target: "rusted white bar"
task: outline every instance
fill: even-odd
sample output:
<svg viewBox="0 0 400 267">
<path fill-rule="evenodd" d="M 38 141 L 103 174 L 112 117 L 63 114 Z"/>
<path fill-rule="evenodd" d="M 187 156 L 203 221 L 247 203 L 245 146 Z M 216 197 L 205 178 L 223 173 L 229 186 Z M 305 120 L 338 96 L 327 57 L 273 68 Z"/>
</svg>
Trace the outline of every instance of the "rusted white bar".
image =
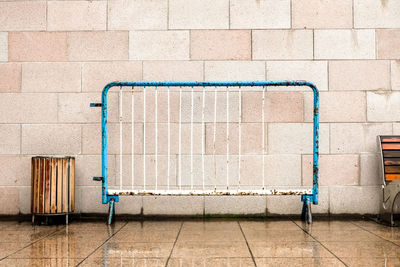
<svg viewBox="0 0 400 267">
<path fill-rule="evenodd" d="M 123 114 L 123 110 L 122 101 L 123 96 L 122 87 L 120 87 L 119 94 L 119 132 L 120 136 L 119 141 L 119 153 L 120 169 L 120 189 L 122 189 L 122 177 L 123 167 L 122 158 L 123 160 L 122 153 L 123 142 L 122 129 L 122 125 L 123 117 L 122 119 Z"/>
<path fill-rule="evenodd" d="M 169 191 L 170 185 L 170 156 L 171 152 L 170 145 L 170 89 L 168 86 L 167 97 L 167 102 L 168 100 L 167 106 L 168 112 L 167 116 L 168 130 L 167 136 L 168 134 L 168 142 L 167 146 L 168 154 L 168 160 L 167 158 L 168 163 L 167 180 L 167 188 Z"/>
<path fill-rule="evenodd" d="M 205 189 L 205 117 L 205 89 L 203 86 L 202 97 L 202 138 L 201 136 L 202 144 L 202 186 L 203 192 Z"/>
<path fill-rule="evenodd" d="M 238 91 L 239 99 L 239 113 L 238 134 L 239 135 L 238 139 L 238 190 L 240 190 L 241 176 L 241 137 L 241 130 L 242 112 L 242 103 L 241 90 L 239 87 L 239 93 Z"/>
<path fill-rule="evenodd" d="M 265 120 L 264 116 L 265 108 L 265 87 L 263 87 L 262 98 L 262 187 L 264 190 L 265 184 L 265 132 L 264 134 L 265 128 Z"/>
<path fill-rule="evenodd" d="M 191 165 L 190 169 L 191 183 L 191 190 L 193 190 L 193 153 L 194 135 L 193 127 L 194 107 L 194 89 L 192 86 L 191 95 Z"/>
<path fill-rule="evenodd" d="M 132 112 L 131 116 L 132 118 L 131 125 L 132 141 L 132 149 L 131 153 L 132 155 L 131 159 L 132 173 L 132 189 L 134 188 L 135 182 L 135 104 L 134 87 L 132 87 L 131 106 L 132 104 L 131 112 Z"/>
<path fill-rule="evenodd" d="M 226 87 L 226 180 L 227 190 L 229 190 L 229 158 L 230 160 L 229 155 L 230 151 L 229 150 L 229 138 L 230 140 L 229 131 L 229 87 Z"/>
<path fill-rule="evenodd" d="M 214 92 L 214 110 L 213 133 L 213 152 L 214 170 L 214 190 L 215 192 L 217 188 L 216 177 L 216 171 L 217 173 L 216 164 L 216 129 L 217 111 L 217 87 L 215 87 Z"/>
<path fill-rule="evenodd" d="M 155 87 L 155 184 L 155 190 L 158 190 L 158 94 L 157 87 Z"/>
<path fill-rule="evenodd" d="M 179 190 L 182 190 L 182 149 L 181 140 L 182 142 L 182 89 L 180 86 L 179 95 L 180 99 L 179 104 L 179 135 L 178 146 L 179 156 L 178 154 L 179 160 L 179 176 L 178 180 L 179 186 Z"/>
<path fill-rule="evenodd" d="M 204 196 L 213 195 L 237 195 L 241 196 L 250 195 L 255 196 L 260 195 L 294 195 L 311 194 L 313 189 L 297 188 L 295 189 L 281 189 L 279 190 L 275 189 L 253 190 L 108 190 L 110 196 L 111 195 L 169 195 L 173 196 L 188 195 Z"/>
<path fill-rule="evenodd" d="M 143 91 L 143 189 L 146 190 L 146 88 L 144 88 Z"/>
</svg>

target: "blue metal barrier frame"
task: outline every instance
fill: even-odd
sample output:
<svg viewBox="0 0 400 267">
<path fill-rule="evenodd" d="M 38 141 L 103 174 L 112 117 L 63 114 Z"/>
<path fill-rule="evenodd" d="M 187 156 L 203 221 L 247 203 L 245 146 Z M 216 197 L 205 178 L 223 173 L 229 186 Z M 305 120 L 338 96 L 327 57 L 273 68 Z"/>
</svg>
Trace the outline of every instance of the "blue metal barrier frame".
<svg viewBox="0 0 400 267">
<path fill-rule="evenodd" d="M 264 87 L 271 86 L 309 86 L 313 91 L 314 100 L 313 119 L 313 181 L 312 194 L 305 194 L 301 196 L 301 202 L 318 204 L 318 196 L 319 164 L 318 160 L 319 152 L 319 92 L 317 87 L 312 82 L 299 80 L 284 80 L 268 81 L 169 81 L 165 82 L 155 81 L 116 81 L 108 83 L 102 90 L 102 104 L 91 104 L 92 107 L 101 105 L 102 111 L 102 177 L 94 177 L 93 180 L 102 180 L 102 203 L 106 204 L 110 202 L 119 202 L 119 196 L 108 194 L 107 173 L 107 95 L 110 88 L 115 87 L 144 87 L 148 86 L 155 87 L 243 87 L 251 87 L 260 86 Z"/>
</svg>

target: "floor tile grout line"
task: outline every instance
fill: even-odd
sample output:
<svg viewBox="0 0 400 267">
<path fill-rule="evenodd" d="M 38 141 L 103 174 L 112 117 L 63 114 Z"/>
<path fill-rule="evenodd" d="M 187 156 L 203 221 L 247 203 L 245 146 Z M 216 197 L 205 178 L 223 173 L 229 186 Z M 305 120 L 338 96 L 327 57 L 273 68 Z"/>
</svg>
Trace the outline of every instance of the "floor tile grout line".
<svg viewBox="0 0 400 267">
<path fill-rule="evenodd" d="M 128 224 L 128 221 L 126 221 L 124 225 L 110 236 L 102 243 L 88 255 L 75 266 L 79 266 L 87 259 L 92 255 L 101 247 L 105 244 L 120 231 Z"/>
<path fill-rule="evenodd" d="M 173 244 L 172 248 L 168 257 L 165 264 L 165 267 L 167 267 L 170 259 L 172 255 L 174 249 L 180 235 L 184 222 L 185 221 L 182 221 L 176 238 Z"/>
<path fill-rule="evenodd" d="M 391 243 L 399 247 L 400 247 L 400 245 L 398 244 L 397 244 L 391 240 L 386 239 L 365 228 L 363 228 L 363 227 L 356 224 L 352 222 L 350 222 L 354 225 L 367 232 L 374 235 L 375 236 L 376 236 L 383 240 Z"/>
<path fill-rule="evenodd" d="M 257 266 L 254 255 L 253 254 L 250 247 L 246 237 L 240 223 L 240 221 L 237 221 L 238 224 L 241 232 L 245 241 L 250 254 L 254 264 L 254 266 L 258 267 Z"/>
<path fill-rule="evenodd" d="M 330 250 L 322 243 L 313 236 L 307 231 L 301 227 L 292 219 L 291 219 L 294 224 L 296 225 L 303 231 L 307 234 L 318 243 L 330 253 L 342 263 L 345 265 L 343 266 L 348 266 L 345 262 Z"/>
<path fill-rule="evenodd" d="M 0 259 L 0 263 L 3 260 L 7 259 L 9 257 L 23 250 L 23 249 L 27 248 L 40 241 L 58 232 L 59 231 L 63 230 L 65 227 L 65 225 L 62 229 L 58 229 L 52 232 L 47 235 L 43 236 L 43 237 L 36 240 L 37 241 L 32 242 L 25 246 L 10 254 Z"/>
</svg>

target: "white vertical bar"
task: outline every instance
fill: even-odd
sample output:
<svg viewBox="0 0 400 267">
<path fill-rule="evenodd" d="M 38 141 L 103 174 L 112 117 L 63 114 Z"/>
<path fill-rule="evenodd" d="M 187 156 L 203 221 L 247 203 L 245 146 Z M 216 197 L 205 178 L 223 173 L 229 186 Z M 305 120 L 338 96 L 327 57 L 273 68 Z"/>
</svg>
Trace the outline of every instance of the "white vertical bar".
<svg viewBox="0 0 400 267">
<path fill-rule="evenodd" d="M 146 190 L 146 89 L 144 86 L 143 91 L 143 190 Z"/>
<path fill-rule="evenodd" d="M 263 148 L 262 155 L 262 188 L 264 191 L 265 185 L 265 147 L 265 135 L 264 130 L 265 132 L 264 126 L 265 128 L 264 122 L 265 124 L 264 120 L 265 100 L 265 87 L 263 87 L 262 100 L 262 150 Z"/>
<path fill-rule="evenodd" d="M 179 159 L 179 183 L 179 190 L 183 189 L 182 188 L 182 163 L 181 156 L 182 158 L 182 153 L 181 149 L 182 149 L 181 143 L 182 135 L 182 89 L 180 86 L 179 96 L 180 94 L 179 109 L 179 139 L 178 143 Z"/>
<path fill-rule="evenodd" d="M 205 154 L 205 118 L 204 120 L 205 114 L 205 88 L 203 87 L 202 106 L 202 187 L 204 192 L 205 186 L 205 158 L 204 160 Z"/>
<path fill-rule="evenodd" d="M 155 184 L 155 190 L 159 189 L 158 188 L 158 94 L 157 87 L 155 87 Z"/>
<path fill-rule="evenodd" d="M 238 177 L 238 190 L 240 190 L 241 174 L 241 131 L 242 105 L 241 88 L 239 88 L 239 125 L 238 129 L 239 133 L 238 148 L 238 172 L 239 170 Z"/>
<path fill-rule="evenodd" d="M 122 174 L 123 168 L 122 170 L 123 165 L 122 160 L 122 148 L 123 142 L 122 129 L 122 119 L 123 114 L 122 99 L 122 87 L 120 87 L 119 94 L 119 124 L 120 142 L 119 146 L 120 158 L 120 189 L 122 189 Z"/>
<path fill-rule="evenodd" d="M 168 105 L 167 103 L 168 109 L 168 115 L 167 113 L 168 121 L 168 156 L 168 163 L 167 184 L 167 188 L 169 191 L 170 183 L 170 88 L 168 87 L 167 97 Z"/>
<path fill-rule="evenodd" d="M 217 110 L 217 87 L 215 87 L 214 92 L 214 110 L 213 135 L 213 152 L 214 170 L 214 189 L 216 192 L 216 184 L 217 186 L 216 177 L 216 128 Z"/>
<path fill-rule="evenodd" d="M 226 143 L 226 168 L 227 190 L 229 190 L 229 152 L 230 154 L 229 147 L 229 143 L 230 139 L 229 132 L 229 88 L 227 85 L 226 92 L 226 140 L 227 138 Z"/>
<path fill-rule="evenodd" d="M 193 135 L 193 126 L 194 108 L 194 89 L 192 86 L 191 95 L 191 190 L 193 190 L 193 142 L 194 144 Z"/>
<path fill-rule="evenodd" d="M 131 161 L 132 169 L 132 190 L 133 190 L 135 182 L 135 100 L 134 93 L 134 89 L 132 86 L 132 94 L 131 98 L 132 108 L 131 113 L 132 111 L 132 116 L 131 114 L 132 120 L 131 130 L 132 136 L 132 158 L 131 157 L 132 163 Z"/>
</svg>

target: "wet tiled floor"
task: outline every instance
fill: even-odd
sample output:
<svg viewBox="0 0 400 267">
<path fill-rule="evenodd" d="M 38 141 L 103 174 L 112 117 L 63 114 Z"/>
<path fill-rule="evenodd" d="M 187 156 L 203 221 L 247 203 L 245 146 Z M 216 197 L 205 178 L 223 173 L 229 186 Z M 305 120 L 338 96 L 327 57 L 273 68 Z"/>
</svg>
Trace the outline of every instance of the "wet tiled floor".
<svg viewBox="0 0 400 267">
<path fill-rule="evenodd" d="M 400 228 L 392 228 L 366 220 L 315 220 L 311 226 L 296 220 L 244 220 L 232 219 L 228 220 L 214 219 L 213 220 L 155 221 L 120 221 L 109 227 L 103 222 L 73 222 L 68 226 L 33 226 L 27 222 L 19 223 L 0 220 L 0 266 L 178 266 L 400 266 Z"/>
</svg>

